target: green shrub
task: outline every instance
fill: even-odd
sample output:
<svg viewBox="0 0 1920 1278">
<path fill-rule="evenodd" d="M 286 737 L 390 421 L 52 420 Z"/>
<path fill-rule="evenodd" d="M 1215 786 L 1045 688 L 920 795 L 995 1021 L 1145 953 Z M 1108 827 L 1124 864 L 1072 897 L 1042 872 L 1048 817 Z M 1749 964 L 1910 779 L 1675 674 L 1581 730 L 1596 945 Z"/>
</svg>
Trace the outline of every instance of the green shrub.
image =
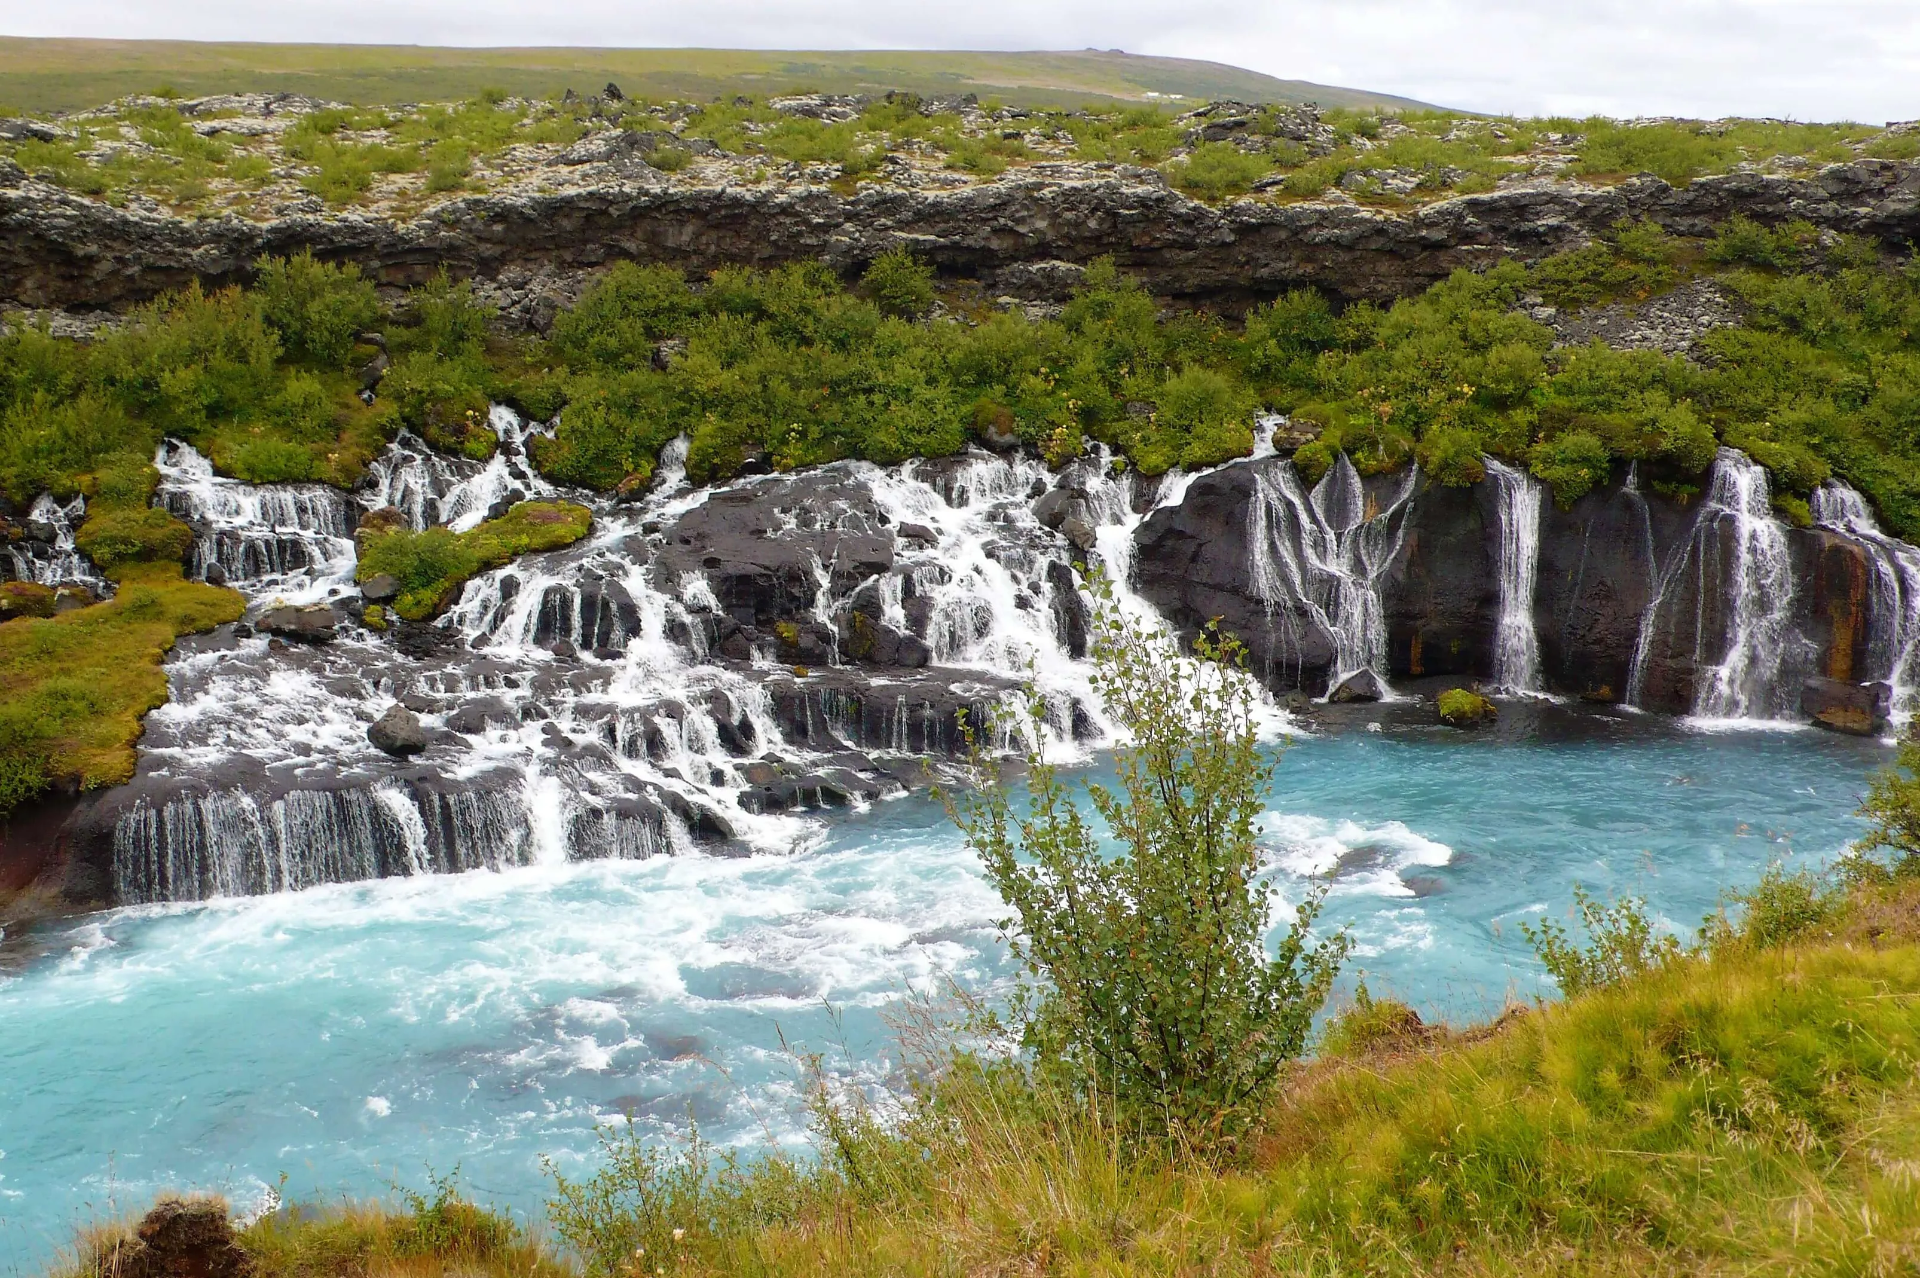
<svg viewBox="0 0 1920 1278">
<path fill-rule="evenodd" d="M 1674 963 L 1683 956 L 1678 940 L 1670 935 L 1655 935 L 1642 898 L 1626 898 L 1604 907 L 1576 883 L 1574 889 L 1575 907 L 1590 941 L 1584 949 L 1570 940 L 1566 929 L 1550 920 L 1542 920 L 1537 927 L 1521 922 L 1520 929 L 1566 997 L 1572 998 L 1586 992 L 1614 987 Z"/>
<path fill-rule="evenodd" d="M 622 370 L 647 364 L 655 342 L 680 330 L 698 309 L 683 274 L 675 268 L 619 262 L 592 284 L 575 305 L 555 317 L 551 338 L 553 348 L 573 365 Z"/>
<path fill-rule="evenodd" d="M 1708 259 L 1719 263 L 1788 270 L 1801 265 L 1808 250 L 1818 240 L 1818 231 L 1804 220 L 1790 222 L 1776 228 L 1769 228 L 1743 215 L 1737 214 L 1718 228 L 1706 251 Z"/>
<path fill-rule="evenodd" d="M 1014 957 L 1039 980 L 1016 1002 L 1016 1015 L 1042 1072 L 1181 1132 L 1236 1130 L 1252 1119 L 1284 1064 L 1299 1054 L 1348 947 L 1344 932 L 1316 946 L 1307 942 L 1323 893 L 1308 896 L 1271 958 L 1264 943 L 1273 894 L 1261 881 L 1255 826 L 1274 772 L 1257 745 L 1251 684 L 1230 676 L 1241 655 L 1233 640 L 1198 639 L 1193 660 L 1181 657 L 1168 640 L 1122 615 L 1104 583 L 1095 581 L 1094 680 L 1107 712 L 1134 743 L 1115 752 L 1120 791 L 1089 784 L 1086 797 L 1122 850 L 1110 854 L 1037 744 L 1046 740 L 1046 705 L 1035 695 L 1028 706 L 1027 801 L 1018 812 L 1000 771 L 981 759 L 972 792 L 954 801 L 954 816 L 1014 916 L 1009 926 Z"/>
<path fill-rule="evenodd" d="M 1528 453 L 1530 473 L 1551 487 L 1557 504 L 1566 508 L 1611 476 L 1608 452 L 1601 440 L 1588 431 L 1574 430 L 1537 444 Z"/>
<path fill-rule="evenodd" d="M 287 258 L 267 257 L 259 263 L 254 290 L 260 301 L 263 317 L 278 337 L 282 350 L 292 359 L 325 368 L 344 368 L 352 353 L 357 334 L 374 326 L 382 310 L 371 282 L 362 278 L 358 266 L 324 263 L 314 258 L 309 248 L 298 254 Z"/>
<path fill-rule="evenodd" d="M 1199 144 L 1186 158 L 1172 162 L 1167 167 L 1168 178 L 1177 189 L 1204 200 L 1217 202 L 1248 192 L 1254 184 L 1272 172 L 1271 162 L 1259 154 L 1245 152 L 1227 142 Z"/>
<path fill-rule="evenodd" d="M 934 299 L 934 271 L 904 246 L 897 246 L 884 252 L 869 265 L 862 277 L 863 289 L 883 313 L 911 319 L 923 314 L 932 306 Z"/>
<path fill-rule="evenodd" d="M 1902 740 L 1894 763 L 1875 772 L 1870 779 L 1868 794 L 1858 811 L 1873 823 L 1865 835 L 1855 845 L 1856 856 L 1864 858 L 1884 849 L 1892 854 L 1891 867 L 1896 876 L 1920 875 L 1920 741 Z"/>
</svg>

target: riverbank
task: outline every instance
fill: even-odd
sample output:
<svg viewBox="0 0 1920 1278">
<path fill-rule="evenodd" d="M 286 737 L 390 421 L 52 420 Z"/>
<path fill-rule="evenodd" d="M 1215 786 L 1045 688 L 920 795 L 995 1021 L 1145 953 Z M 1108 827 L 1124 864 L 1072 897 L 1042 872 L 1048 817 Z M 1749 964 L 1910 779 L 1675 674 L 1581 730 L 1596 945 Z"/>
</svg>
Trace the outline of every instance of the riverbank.
<svg viewBox="0 0 1920 1278">
<path fill-rule="evenodd" d="M 449 1182 L 397 1210 L 305 1208 L 268 1215 L 238 1235 L 258 1277 L 558 1273 L 587 1260 L 589 1272 L 702 1274 L 1199 1273 L 1896 1273 L 1920 1256 L 1920 1201 L 1911 1193 L 1920 1140 L 1920 1088 L 1909 1066 L 1920 1038 L 1920 887 L 1910 879 L 1857 887 L 1825 918 L 1760 905 L 1743 933 L 1620 985 L 1552 1005 L 1515 1005 L 1493 1022 L 1463 1031 L 1427 1026 L 1383 1001 L 1356 1006 L 1335 1023 L 1319 1057 L 1292 1077 L 1254 1140 L 1211 1160 L 1124 1141 L 1106 1121 L 1000 1076 L 952 1072 L 897 1134 L 856 1120 L 822 1145 L 822 1161 L 711 1179 L 699 1189 L 672 1153 L 562 1198 L 556 1223 L 578 1252 L 468 1203 Z"/>
</svg>

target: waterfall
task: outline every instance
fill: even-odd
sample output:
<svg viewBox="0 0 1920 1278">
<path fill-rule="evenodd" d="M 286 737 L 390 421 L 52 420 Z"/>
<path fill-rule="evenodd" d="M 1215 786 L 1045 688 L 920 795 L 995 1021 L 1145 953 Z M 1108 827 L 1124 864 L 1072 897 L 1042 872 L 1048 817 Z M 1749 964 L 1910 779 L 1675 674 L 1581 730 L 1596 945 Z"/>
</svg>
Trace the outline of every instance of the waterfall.
<svg viewBox="0 0 1920 1278">
<path fill-rule="evenodd" d="M 1867 677 L 1891 685 L 1894 717 L 1903 721 L 1912 717 L 1916 692 L 1920 687 L 1920 548 L 1882 532 L 1862 495 L 1840 480 L 1830 481 L 1812 494 L 1811 507 L 1816 524 L 1842 534 L 1862 545 L 1873 567 Z"/>
<path fill-rule="evenodd" d="M 1031 458 L 977 454 L 886 468 L 855 462 L 695 490 L 684 483 L 685 439 L 662 451 L 654 490 L 636 500 L 557 490 L 533 471 L 526 449 L 535 428 L 503 408 L 492 415 L 501 448 L 487 464 L 440 456 L 404 432 L 370 464 L 368 482 L 353 495 L 317 485 L 250 485 L 216 476 L 205 458 L 178 442 L 161 449 L 159 502 L 196 527 L 195 568 L 222 575 L 254 605 L 346 594 L 356 566 L 352 533 L 365 509 L 396 506 L 412 525 L 472 526 L 504 502 L 556 496 L 594 506 L 594 530 L 583 542 L 476 575 L 432 629 L 380 635 L 344 620 L 333 642 L 274 646 L 263 637 L 183 647 L 167 660 L 170 700 L 147 718 L 140 778 L 109 812 L 113 878 L 127 903 L 284 891 L 326 882 L 732 846 L 784 852 L 819 838 L 817 806 L 866 801 L 899 787 L 872 758 L 957 751 L 957 706 L 979 721 L 1012 689 L 1031 679 L 1048 702 L 1050 750 L 1072 758 L 1112 739 L 1083 659 L 1087 609 L 1070 563 L 1085 556 L 1106 566 L 1122 605 L 1150 612 L 1127 588 L 1139 480 L 1097 454 L 1055 473 Z M 855 606 L 928 650 L 929 668 L 839 669 L 827 655 L 811 675 L 782 664 L 763 635 L 757 653 L 711 651 L 729 620 L 703 570 L 658 572 L 672 526 L 718 497 L 776 517 L 772 536 L 814 537 L 833 529 L 892 541 L 892 570 L 855 581 L 825 542 L 809 564 L 798 621 L 837 632 Z M 397 700 L 415 710 L 430 741 L 426 753 L 398 762 L 369 743 L 367 725 Z M 1050 487 L 1069 493 L 1090 533 L 1042 524 L 1033 502 Z M 1177 501 L 1187 478 L 1175 472 L 1158 481 L 1156 501 Z M 788 501 L 780 485 L 815 485 Z"/>
<path fill-rule="evenodd" d="M 1661 573 L 1638 638 L 1629 684 L 1629 704 L 1640 706 L 1655 644 L 1684 624 L 1692 625 L 1693 716 L 1720 720 L 1771 720 L 1791 717 L 1797 697 L 1789 674 L 1805 657 L 1792 625 L 1796 589 L 1785 527 L 1772 513 L 1766 470 L 1738 450 L 1722 447 L 1716 456 L 1709 489 L 1686 544 L 1676 550 Z M 1718 604 L 1725 621 L 1718 644 L 1708 623 L 1710 598 Z"/>
<path fill-rule="evenodd" d="M 362 508 L 348 494 L 321 484 L 252 485 L 215 475 L 211 462 L 183 441 L 167 440 L 159 447 L 153 463 L 161 476 L 155 502 L 196 529 L 196 539 L 187 561 L 188 575 L 218 581 L 262 595 L 275 595 L 295 601 L 319 597 L 350 582 L 355 562 L 352 535 Z"/>
<path fill-rule="evenodd" d="M 1496 571 L 1499 588 L 1499 609 L 1495 641 L 1494 683 L 1499 689 L 1512 693 L 1533 693 L 1541 690 L 1539 646 L 1534 614 L 1541 530 L 1543 486 L 1531 476 L 1488 457 L 1483 462 L 1495 486 L 1498 502 L 1499 535 L 1496 558 Z"/>
<path fill-rule="evenodd" d="M 111 586 L 76 549 L 75 533 L 85 518 L 85 499 L 77 495 L 64 503 L 47 494 L 42 494 L 35 501 L 28 513 L 28 523 L 42 525 L 46 534 L 40 539 L 11 543 L 5 546 L 14 579 L 46 585 L 83 584 L 99 595 L 112 594 Z"/>
<path fill-rule="evenodd" d="M 1382 505 L 1372 504 L 1356 471 L 1344 453 L 1308 495 L 1292 462 L 1256 468 L 1256 497 L 1250 508 L 1248 534 L 1251 582 L 1255 596 L 1265 603 L 1270 624 L 1294 625 L 1290 605 L 1298 605 L 1332 642 L 1335 662 L 1328 683 L 1329 694 L 1351 675 L 1370 670 L 1386 689 L 1387 640 L 1380 580 L 1400 549 L 1419 471 L 1410 466 L 1390 499 Z M 1294 631 L 1286 637 L 1296 653 L 1303 636 Z"/>
</svg>

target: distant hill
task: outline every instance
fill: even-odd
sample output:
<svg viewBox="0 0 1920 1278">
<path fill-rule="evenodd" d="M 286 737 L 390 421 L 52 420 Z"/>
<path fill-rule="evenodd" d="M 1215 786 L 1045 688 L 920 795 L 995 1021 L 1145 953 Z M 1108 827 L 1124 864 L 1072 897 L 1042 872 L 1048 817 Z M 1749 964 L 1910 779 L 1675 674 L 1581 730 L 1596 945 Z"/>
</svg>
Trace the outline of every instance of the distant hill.
<svg viewBox="0 0 1920 1278">
<path fill-rule="evenodd" d="M 615 80 L 628 95 L 704 100 L 728 93 L 775 93 L 798 89 L 851 93 L 903 89 L 925 94 L 970 92 L 1020 105 L 1229 99 L 1338 106 L 1426 106 L 1410 99 L 1265 75 L 1220 63 L 1092 50 L 1072 52 L 806 52 L 664 49 L 509 48 L 221 43 L 0 37 L 0 107 L 38 111 L 81 109 L 164 85 L 190 96 L 232 91 L 286 91 L 367 104 L 458 99 L 495 87 L 523 96 L 547 96 L 571 87 L 585 94 Z"/>
</svg>

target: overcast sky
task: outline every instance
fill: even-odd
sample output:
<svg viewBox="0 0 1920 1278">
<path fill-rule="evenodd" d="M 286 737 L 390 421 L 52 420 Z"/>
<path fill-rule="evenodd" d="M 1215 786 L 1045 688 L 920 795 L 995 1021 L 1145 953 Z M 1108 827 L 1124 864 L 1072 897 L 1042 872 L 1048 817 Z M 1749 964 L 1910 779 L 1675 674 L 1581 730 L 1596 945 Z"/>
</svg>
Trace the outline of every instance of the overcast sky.
<svg viewBox="0 0 1920 1278">
<path fill-rule="evenodd" d="M 1095 47 L 1224 61 L 1279 76 L 1395 93 L 1468 109 L 1522 113 L 1761 115 L 1871 121 L 1920 117 L 1920 0 L 977 0 L 932 4 L 919 0 L 578 0 L 543 4 L 520 0 L 63 0 L 55 5 L 9 0 L 0 6 L 0 32 L 19 35 L 490 45 L 521 44 L 791 48 L 1060 49 Z"/>
</svg>

